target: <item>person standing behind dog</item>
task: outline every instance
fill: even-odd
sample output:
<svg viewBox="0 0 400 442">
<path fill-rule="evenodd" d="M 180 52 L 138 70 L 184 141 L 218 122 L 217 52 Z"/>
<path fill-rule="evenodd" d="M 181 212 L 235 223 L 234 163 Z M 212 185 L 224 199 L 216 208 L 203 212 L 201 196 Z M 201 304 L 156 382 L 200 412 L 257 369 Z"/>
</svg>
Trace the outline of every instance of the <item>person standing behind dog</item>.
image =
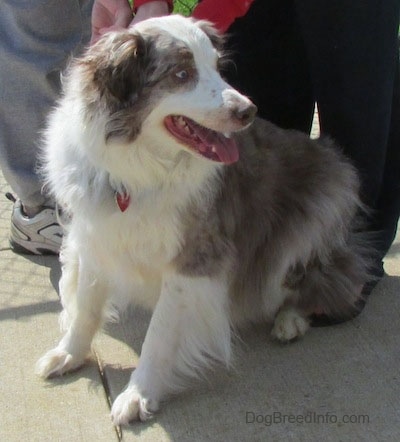
<svg viewBox="0 0 400 442">
<path fill-rule="evenodd" d="M 132 11 L 127 0 L 109 0 L 98 2 L 94 0 L 64 0 L 60 2 L 52 0 L 34 0 L 22 2 L 11 0 L 1 0 L 0 5 L 0 161 L 3 174 L 17 196 L 8 195 L 14 202 L 11 223 L 10 243 L 16 252 L 37 254 L 58 253 L 62 238 L 62 230 L 58 223 L 53 201 L 49 200 L 43 190 L 41 181 L 36 171 L 39 140 L 39 132 L 43 127 L 46 117 L 59 93 L 60 87 L 60 74 L 65 67 L 71 55 L 79 53 L 89 42 L 91 33 L 91 19 L 93 7 L 93 26 L 98 22 L 105 26 L 127 27 L 132 20 Z"/>
<path fill-rule="evenodd" d="M 90 20 L 93 0 L 65 0 L 61 2 L 50 0 L 34 0 L 27 2 L 4 0 L 0 4 L 0 163 L 4 176 L 17 196 L 8 195 L 14 202 L 11 224 L 10 242 L 15 251 L 35 254 L 58 253 L 62 237 L 62 229 L 58 224 L 53 202 L 49 201 L 42 189 L 42 184 L 36 171 L 39 131 L 43 126 L 47 114 L 53 105 L 59 91 L 61 70 L 65 67 L 66 61 L 74 51 L 78 51 L 90 39 Z"/>
<path fill-rule="evenodd" d="M 382 261 L 395 238 L 400 211 L 400 107 L 398 31 L 399 27 L 400 0 L 335 0 L 255 0 L 244 16 L 234 21 L 228 28 L 228 47 L 233 53 L 233 62 L 226 76 L 232 85 L 251 97 L 259 109 L 259 115 L 284 128 L 296 129 L 309 133 L 311 128 L 315 101 L 318 106 L 321 133 L 334 139 L 360 172 L 362 184 L 361 198 L 372 211 L 368 230 L 376 233 L 375 243 L 378 253 L 373 271 L 378 279 L 384 274 Z M 207 8 L 219 1 L 202 0 L 195 14 L 198 18 L 207 18 Z"/>
<path fill-rule="evenodd" d="M 260 116 L 284 128 L 296 129 L 309 133 L 311 128 L 315 102 L 318 106 L 321 134 L 331 136 L 341 147 L 359 171 L 362 181 L 362 200 L 372 211 L 368 230 L 376 233 L 376 247 L 378 251 L 373 271 L 378 279 L 384 275 L 383 260 L 395 237 L 400 211 L 400 103 L 398 33 L 400 8 L 400 0 L 351 0 L 301 0 L 202 0 L 193 11 L 193 17 L 212 21 L 220 31 L 228 33 L 227 48 L 232 55 L 233 62 L 226 75 L 228 82 L 250 97 L 258 107 Z M 149 17 L 142 9 L 145 4 L 152 4 L 158 16 L 166 12 L 168 2 L 139 0 L 135 2 L 140 19 Z M 373 284 L 363 291 L 368 295 Z"/>
</svg>

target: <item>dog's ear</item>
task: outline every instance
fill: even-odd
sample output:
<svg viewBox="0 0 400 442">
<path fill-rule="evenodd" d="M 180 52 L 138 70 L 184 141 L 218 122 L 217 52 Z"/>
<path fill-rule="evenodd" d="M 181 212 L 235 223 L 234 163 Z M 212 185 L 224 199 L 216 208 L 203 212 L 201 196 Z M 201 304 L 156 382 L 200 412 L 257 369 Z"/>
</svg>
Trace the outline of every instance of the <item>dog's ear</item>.
<svg viewBox="0 0 400 442">
<path fill-rule="evenodd" d="M 93 79 L 101 95 L 105 97 L 109 105 L 113 105 L 128 104 L 134 102 L 143 87 L 145 74 L 145 69 L 147 57 L 147 49 L 145 40 L 140 34 L 129 32 L 121 32 L 105 38 L 99 41 L 93 48 L 93 52 L 96 58 L 94 75 Z"/>
<path fill-rule="evenodd" d="M 218 70 L 223 78 L 224 78 L 227 72 L 234 68 L 234 64 L 233 64 L 230 56 L 230 52 L 225 49 L 225 47 L 227 40 L 227 36 L 220 33 L 215 27 L 212 23 L 206 20 L 198 20 L 192 19 L 197 26 L 207 35 L 215 49 L 217 50 L 219 56 L 218 61 Z"/>
<path fill-rule="evenodd" d="M 210 40 L 212 44 L 217 50 L 218 52 L 222 52 L 224 48 L 225 43 L 225 39 L 223 35 L 218 31 L 212 23 L 206 20 L 194 20 L 193 18 L 194 23 L 207 35 Z"/>
</svg>

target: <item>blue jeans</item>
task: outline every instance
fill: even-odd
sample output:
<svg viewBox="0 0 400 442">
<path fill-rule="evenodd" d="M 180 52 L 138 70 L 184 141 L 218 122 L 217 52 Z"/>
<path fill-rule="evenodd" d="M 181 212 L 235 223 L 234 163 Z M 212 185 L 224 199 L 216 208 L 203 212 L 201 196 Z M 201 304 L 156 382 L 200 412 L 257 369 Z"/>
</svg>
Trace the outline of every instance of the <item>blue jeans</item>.
<svg viewBox="0 0 400 442">
<path fill-rule="evenodd" d="M 93 0 L 1 0 L 0 5 L 0 163 L 5 179 L 26 206 L 38 206 L 43 204 L 46 198 L 42 193 L 42 184 L 36 172 L 38 147 L 40 143 L 40 131 L 44 125 L 46 116 L 57 98 L 60 88 L 60 73 L 65 67 L 70 56 L 78 52 L 88 43 L 90 36 L 90 19 Z"/>
</svg>

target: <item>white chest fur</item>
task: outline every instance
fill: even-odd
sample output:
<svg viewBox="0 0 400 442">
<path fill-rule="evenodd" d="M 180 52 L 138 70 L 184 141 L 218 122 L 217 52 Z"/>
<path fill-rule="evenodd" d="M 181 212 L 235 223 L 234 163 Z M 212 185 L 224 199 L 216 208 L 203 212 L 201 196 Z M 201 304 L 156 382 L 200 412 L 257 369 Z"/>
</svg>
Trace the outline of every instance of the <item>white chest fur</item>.
<svg viewBox="0 0 400 442">
<path fill-rule="evenodd" d="M 122 260 L 124 266 L 143 266 L 155 268 L 165 267 L 178 253 L 183 241 L 183 228 L 179 208 L 168 196 L 165 192 L 137 196 L 133 195 L 126 211 L 122 212 L 114 201 L 102 218 L 94 221 L 90 234 L 92 240 L 98 244 L 95 248 L 99 251 L 101 255 L 112 256 L 113 262 L 118 262 L 120 267 Z"/>
</svg>

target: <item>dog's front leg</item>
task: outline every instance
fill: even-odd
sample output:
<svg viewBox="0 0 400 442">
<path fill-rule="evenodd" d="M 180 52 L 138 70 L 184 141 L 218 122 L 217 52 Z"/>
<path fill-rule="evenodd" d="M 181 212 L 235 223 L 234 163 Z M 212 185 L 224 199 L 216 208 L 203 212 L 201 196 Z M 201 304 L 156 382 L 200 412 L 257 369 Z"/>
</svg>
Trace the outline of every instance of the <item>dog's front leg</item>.
<svg viewBox="0 0 400 442">
<path fill-rule="evenodd" d="M 170 273 L 163 278 L 161 294 L 150 323 L 143 346 L 138 368 L 133 372 L 126 390 L 117 397 L 112 408 L 112 417 L 115 424 L 126 424 L 133 420 L 147 420 L 158 408 L 159 402 L 169 393 L 179 391 L 185 384 L 186 379 L 198 375 L 200 369 L 214 361 L 219 361 L 228 365 L 231 357 L 231 332 L 226 278 L 192 277 L 176 273 Z"/>
<path fill-rule="evenodd" d="M 60 284 L 61 298 L 66 305 L 64 307 L 63 316 L 68 316 L 69 322 L 66 334 L 62 338 L 57 347 L 47 352 L 38 362 L 36 366 L 36 373 L 45 378 L 62 374 L 77 368 L 83 364 L 90 350 L 92 340 L 102 321 L 102 314 L 107 294 L 107 285 L 92 271 L 83 258 L 67 262 L 63 268 L 62 280 Z"/>
</svg>

